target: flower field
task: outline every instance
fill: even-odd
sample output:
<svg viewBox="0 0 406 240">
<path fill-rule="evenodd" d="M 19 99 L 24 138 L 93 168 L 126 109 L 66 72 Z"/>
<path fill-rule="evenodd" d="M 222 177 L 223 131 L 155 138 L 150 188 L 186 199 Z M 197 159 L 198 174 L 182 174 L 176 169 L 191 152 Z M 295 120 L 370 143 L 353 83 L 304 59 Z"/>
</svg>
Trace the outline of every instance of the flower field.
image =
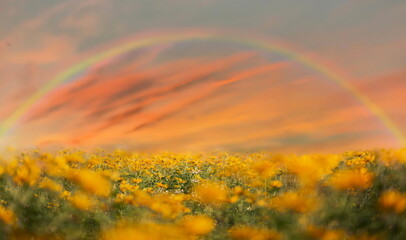
<svg viewBox="0 0 406 240">
<path fill-rule="evenodd" d="M 100 150 L 92 152 L 65 150 L 52 154 L 35 150 L 24 152 L 13 150 L 1 154 L 0 181 L 0 239 L 201 239 L 347 239 L 406 239 L 406 149 L 351 152 L 334 155 L 280 155 L 267 153 L 237 154 L 226 153 L 204 154 L 143 154 L 118 150 L 110 152 Z"/>
</svg>

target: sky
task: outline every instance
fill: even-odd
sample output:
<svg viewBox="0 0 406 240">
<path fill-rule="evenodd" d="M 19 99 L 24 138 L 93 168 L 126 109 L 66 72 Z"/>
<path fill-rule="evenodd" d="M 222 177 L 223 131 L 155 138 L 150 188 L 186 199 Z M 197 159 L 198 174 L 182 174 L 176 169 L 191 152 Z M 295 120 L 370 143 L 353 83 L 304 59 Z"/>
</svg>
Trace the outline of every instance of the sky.
<svg viewBox="0 0 406 240">
<path fill-rule="evenodd" d="M 10 146 L 27 147 L 123 148 L 141 151 L 265 151 L 298 153 L 327 152 L 376 148 L 396 148 L 404 146 L 406 137 L 406 33 L 406 2 L 402 0 L 210 0 L 57 0 L 0 0 L 0 147 Z"/>
</svg>

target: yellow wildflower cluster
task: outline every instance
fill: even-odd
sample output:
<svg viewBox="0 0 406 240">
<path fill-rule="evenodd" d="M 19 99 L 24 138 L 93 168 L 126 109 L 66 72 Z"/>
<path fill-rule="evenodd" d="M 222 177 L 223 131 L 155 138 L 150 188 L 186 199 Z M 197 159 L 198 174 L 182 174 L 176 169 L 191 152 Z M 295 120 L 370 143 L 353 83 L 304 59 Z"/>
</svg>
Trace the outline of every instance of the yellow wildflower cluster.
<svg viewBox="0 0 406 240">
<path fill-rule="evenodd" d="M 375 160 L 375 155 L 369 152 L 349 152 L 347 158 L 348 156 L 348 161 L 347 159 L 346 163 L 348 166 L 353 166 L 362 167 L 368 164 L 369 163 L 373 163 Z"/>
<path fill-rule="evenodd" d="M 26 157 L 25 157 L 20 161 L 15 160 L 9 164 L 6 168 L 9 175 L 13 176 L 13 179 L 16 183 L 21 184 L 26 183 L 30 185 L 34 185 L 39 178 L 41 173 L 41 170 L 36 162 Z"/>
<path fill-rule="evenodd" d="M 10 239 L 14 236 L 25 236 L 29 239 L 197 239 L 400 239 L 406 235 L 405 215 L 406 211 L 406 150 L 357 151 L 341 154 L 279 155 L 267 153 L 254 153 L 176 154 L 172 153 L 144 154 L 119 150 L 111 152 L 100 150 L 90 153 L 81 151 L 67 150 L 51 153 L 43 153 L 37 150 L 26 152 L 15 151 L 0 167 L 0 238 Z"/>
</svg>

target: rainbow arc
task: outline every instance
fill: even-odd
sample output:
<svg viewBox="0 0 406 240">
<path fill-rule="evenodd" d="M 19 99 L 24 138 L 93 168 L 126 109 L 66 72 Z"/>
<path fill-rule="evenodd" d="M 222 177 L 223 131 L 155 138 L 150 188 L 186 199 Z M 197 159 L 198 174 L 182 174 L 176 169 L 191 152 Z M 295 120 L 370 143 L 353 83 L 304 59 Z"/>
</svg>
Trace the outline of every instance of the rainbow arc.
<svg viewBox="0 0 406 240">
<path fill-rule="evenodd" d="M 294 61 L 318 73 L 336 84 L 353 96 L 371 112 L 388 130 L 402 146 L 406 146 L 406 138 L 392 120 L 372 101 L 364 94 L 358 90 L 339 74 L 321 62 L 313 59 L 301 53 L 283 45 L 256 38 L 243 37 L 233 35 L 207 32 L 195 33 L 173 33 L 163 34 L 159 36 L 145 37 L 141 39 L 136 39 L 117 47 L 114 47 L 87 58 L 62 72 L 50 80 L 43 86 L 21 103 L 0 125 L 0 139 L 4 137 L 10 129 L 14 127 L 23 116 L 40 100 L 47 94 L 63 83 L 75 77 L 81 72 L 86 70 L 99 63 L 121 55 L 134 50 L 155 45 L 169 43 L 177 43 L 191 41 L 216 41 L 241 45 L 254 48 L 255 49 L 280 55 L 289 60 Z"/>
</svg>

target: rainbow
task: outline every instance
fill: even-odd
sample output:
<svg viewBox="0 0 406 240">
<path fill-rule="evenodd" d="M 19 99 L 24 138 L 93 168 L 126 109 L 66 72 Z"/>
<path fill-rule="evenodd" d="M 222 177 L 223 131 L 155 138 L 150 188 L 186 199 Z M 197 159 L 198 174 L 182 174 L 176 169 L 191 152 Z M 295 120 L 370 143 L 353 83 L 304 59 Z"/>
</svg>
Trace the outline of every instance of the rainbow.
<svg viewBox="0 0 406 240">
<path fill-rule="evenodd" d="M 369 110 L 383 124 L 402 146 L 406 146 L 406 138 L 390 118 L 373 102 L 364 94 L 355 88 L 339 74 L 320 62 L 291 49 L 285 46 L 264 40 L 260 40 L 257 38 L 244 37 L 226 34 L 217 33 L 196 32 L 192 33 L 170 33 L 133 40 L 118 47 L 114 47 L 90 57 L 80 62 L 56 76 L 39 89 L 27 99 L 20 104 L 11 115 L 4 120 L 0 126 L 0 139 L 4 137 L 7 133 L 30 109 L 35 104 L 51 91 L 61 84 L 73 78 L 82 72 L 94 65 L 134 50 L 159 44 L 176 43 L 191 41 L 217 41 L 241 45 L 268 52 L 280 55 L 288 59 L 296 62 L 319 73 L 345 90 L 353 96 Z"/>
</svg>

